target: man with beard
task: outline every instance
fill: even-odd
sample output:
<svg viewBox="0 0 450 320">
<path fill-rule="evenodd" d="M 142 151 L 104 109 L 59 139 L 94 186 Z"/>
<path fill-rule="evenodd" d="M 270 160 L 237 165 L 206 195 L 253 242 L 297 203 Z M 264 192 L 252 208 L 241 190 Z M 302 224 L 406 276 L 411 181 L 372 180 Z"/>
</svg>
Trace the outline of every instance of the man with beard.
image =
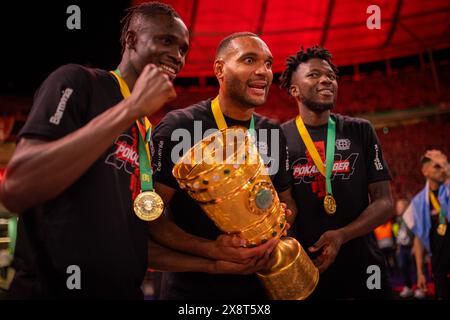
<svg viewBox="0 0 450 320">
<path fill-rule="evenodd" d="M 337 68 L 331 63 L 331 56 L 327 50 L 316 46 L 306 50 L 302 49 L 287 59 L 287 67 L 280 77 L 281 84 L 297 102 L 300 116 L 281 125 L 288 143 L 291 174 L 293 178 L 293 196 L 297 204 L 298 214 L 291 231 L 308 251 L 321 274 L 318 286 L 311 298 L 345 299 L 379 297 L 389 297 L 390 289 L 386 276 L 381 253 L 378 249 L 372 232 L 375 227 L 387 221 L 393 215 L 393 209 L 389 181 L 391 177 L 382 155 L 381 149 L 374 130 L 368 121 L 330 113 L 336 102 L 337 88 Z"/>
<path fill-rule="evenodd" d="M 143 295 L 140 287 L 147 269 L 148 222 L 140 219 L 133 211 L 133 201 L 140 191 L 139 177 L 140 169 L 137 160 L 139 133 L 137 121 L 154 113 L 176 95 L 171 81 L 184 65 L 189 43 L 189 33 L 184 23 L 170 6 L 152 1 L 130 9 L 124 20 L 121 39 L 123 48 L 122 60 L 114 72 L 71 64 L 60 67 L 47 78 L 36 93 L 32 110 L 19 136 L 20 141 L 8 167 L 0 189 L 0 199 L 12 211 L 20 214 L 17 244 L 13 265 L 17 272 L 10 288 L 10 299 L 111 298 L 142 299 Z"/>
<path fill-rule="evenodd" d="M 450 216 L 450 166 L 445 155 L 440 150 L 428 150 L 421 159 L 422 173 L 426 180 L 426 184 L 422 191 L 415 196 L 406 210 L 403 216 L 404 220 L 408 228 L 415 234 L 413 250 L 415 256 L 417 268 L 417 287 L 424 292 L 427 290 L 427 284 L 424 272 L 423 258 L 425 251 L 429 253 L 431 257 L 432 272 L 435 285 L 436 299 L 450 299 L 450 232 L 447 227 Z"/>
<path fill-rule="evenodd" d="M 275 188 L 279 193 L 280 200 L 292 208 L 295 204 L 290 195 L 291 180 L 288 173 L 286 145 L 280 126 L 255 113 L 254 109 L 265 102 L 273 78 L 272 69 L 273 56 L 266 44 L 256 34 L 244 32 L 230 35 L 219 44 L 214 64 L 214 71 L 220 85 L 219 95 L 213 100 L 209 99 L 186 108 L 170 112 L 155 129 L 152 141 L 155 149 L 154 164 L 155 187 L 167 206 L 166 215 L 151 224 L 151 234 L 154 240 L 167 247 L 193 255 L 203 257 L 215 262 L 215 270 L 205 267 L 203 272 L 186 272 L 164 273 L 161 288 L 161 299 L 265 299 L 264 290 L 253 272 L 265 267 L 269 259 L 269 255 L 277 243 L 274 238 L 255 248 L 242 248 L 246 241 L 238 237 L 224 236 L 202 210 L 178 184 L 172 174 L 172 168 L 182 154 L 177 146 L 179 138 L 171 134 L 183 131 L 187 133 L 188 145 L 192 146 L 201 139 L 207 130 L 210 132 L 224 125 L 229 127 L 237 125 L 256 130 L 258 145 L 261 155 L 270 166 L 269 171 Z M 190 271 L 189 262 L 174 257 L 177 261 L 172 262 L 166 259 L 155 259 L 162 264 L 159 269 L 170 269 L 174 271 Z M 179 266 L 179 270 L 172 269 L 175 264 Z M 231 274 L 210 274 L 212 273 L 233 273 Z M 225 123 L 219 121 L 221 116 Z"/>
</svg>

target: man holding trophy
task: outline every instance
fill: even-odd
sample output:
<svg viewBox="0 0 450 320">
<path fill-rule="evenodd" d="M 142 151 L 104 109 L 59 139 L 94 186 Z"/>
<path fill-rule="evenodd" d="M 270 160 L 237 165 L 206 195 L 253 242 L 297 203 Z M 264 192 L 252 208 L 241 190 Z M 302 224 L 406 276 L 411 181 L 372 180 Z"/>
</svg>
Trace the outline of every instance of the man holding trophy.
<svg viewBox="0 0 450 320">
<path fill-rule="evenodd" d="M 215 99 L 203 101 L 189 107 L 168 113 L 154 131 L 152 141 L 155 188 L 167 206 L 164 216 L 152 223 L 150 229 L 151 237 L 160 245 L 185 253 L 186 259 L 174 256 L 180 266 L 177 273 L 164 273 L 161 288 L 161 299 L 303 299 L 311 293 L 318 281 L 318 271 L 295 240 L 279 241 L 279 237 L 285 233 L 289 223 L 286 218 L 283 202 L 295 212 L 295 203 L 291 196 L 291 181 L 288 171 L 286 142 L 279 125 L 255 113 L 254 109 L 265 102 L 273 78 L 272 69 L 272 55 L 266 44 L 256 35 L 251 33 L 236 33 L 222 40 L 217 49 L 214 70 L 220 85 L 219 95 Z M 233 147 L 232 157 L 234 161 L 217 162 L 213 160 L 222 150 L 208 148 L 213 144 L 224 148 Z M 186 266 L 193 257 L 199 257 L 216 262 L 213 273 L 206 265 L 204 269 Z M 228 132 L 234 133 L 240 126 L 246 132 L 240 146 L 235 144 L 233 139 L 228 137 Z M 292 271 L 292 279 L 303 279 L 297 289 L 290 286 L 299 284 L 286 276 L 286 271 Z M 162 265 L 160 269 L 164 269 L 164 259 L 155 258 Z M 199 158 L 195 157 L 196 152 L 203 155 Z M 295 214 L 287 218 L 293 220 Z M 258 272 L 259 280 L 253 272 Z"/>
</svg>

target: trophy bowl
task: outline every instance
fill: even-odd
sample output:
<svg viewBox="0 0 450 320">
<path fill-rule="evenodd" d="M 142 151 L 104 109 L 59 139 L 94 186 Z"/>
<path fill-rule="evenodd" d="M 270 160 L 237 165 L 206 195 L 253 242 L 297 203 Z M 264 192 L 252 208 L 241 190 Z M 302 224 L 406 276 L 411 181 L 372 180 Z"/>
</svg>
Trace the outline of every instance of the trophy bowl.
<svg viewBox="0 0 450 320">
<path fill-rule="evenodd" d="M 254 136 L 245 128 L 235 126 L 215 132 L 197 143 L 181 157 L 173 169 L 173 174 L 182 189 L 186 191 L 200 206 L 217 227 L 225 233 L 238 235 L 247 241 L 246 247 L 252 247 L 262 244 L 274 237 L 280 238 L 286 228 L 286 218 L 277 193 L 271 181 L 266 167 L 256 147 Z M 293 300 L 306 299 L 314 290 L 319 280 L 319 272 L 297 240 L 287 237 L 280 240 L 272 255 L 271 268 L 257 273 L 271 299 L 282 300 Z"/>
</svg>

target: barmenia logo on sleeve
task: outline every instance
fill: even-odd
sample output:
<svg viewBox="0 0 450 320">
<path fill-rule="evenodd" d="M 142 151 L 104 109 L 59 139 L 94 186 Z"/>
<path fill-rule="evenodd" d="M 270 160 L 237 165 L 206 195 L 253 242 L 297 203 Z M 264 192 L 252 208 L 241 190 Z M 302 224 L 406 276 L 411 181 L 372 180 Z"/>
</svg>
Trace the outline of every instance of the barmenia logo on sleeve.
<svg viewBox="0 0 450 320">
<path fill-rule="evenodd" d="M 52 124 L 59 125 L 61 119 L 64 113 L 66 106 L 68 100 L 73 92 L 73 89 L 70 88 L 66 88 L 63 92 L 55 113 L 49 120 Z"/>
<path fill-rule="evenodd" d="M 377 171 L 379 171 L 383 170 L 383 166 L 380 160 L 379 155 L 379 149 L 378 144 L 376 144 L 374 145 L 375 151 L 375 155 L 374 164 Z"/>
</svg>

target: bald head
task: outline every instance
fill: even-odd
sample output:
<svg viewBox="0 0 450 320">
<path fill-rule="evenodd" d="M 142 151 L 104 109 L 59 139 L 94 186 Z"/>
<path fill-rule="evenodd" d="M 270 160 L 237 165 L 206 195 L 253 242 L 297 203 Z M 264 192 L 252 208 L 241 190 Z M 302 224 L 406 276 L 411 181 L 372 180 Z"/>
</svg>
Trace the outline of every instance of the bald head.
<svg viewBox="0 0 450 320">
<path fill-rule="evenodd" d="M 234 39 L 246 37 L 254 37 L 259 39 L 259 36 L 253 33 L 249 32 L 238 32 L 230 35 L 223 39 L 219 44 L 216 51 L 216 55 L 215 59 L 223 59 L 223 58 L 226 54 L 231 47 L 232 49 L 232 43 Z"/>
</svg>

